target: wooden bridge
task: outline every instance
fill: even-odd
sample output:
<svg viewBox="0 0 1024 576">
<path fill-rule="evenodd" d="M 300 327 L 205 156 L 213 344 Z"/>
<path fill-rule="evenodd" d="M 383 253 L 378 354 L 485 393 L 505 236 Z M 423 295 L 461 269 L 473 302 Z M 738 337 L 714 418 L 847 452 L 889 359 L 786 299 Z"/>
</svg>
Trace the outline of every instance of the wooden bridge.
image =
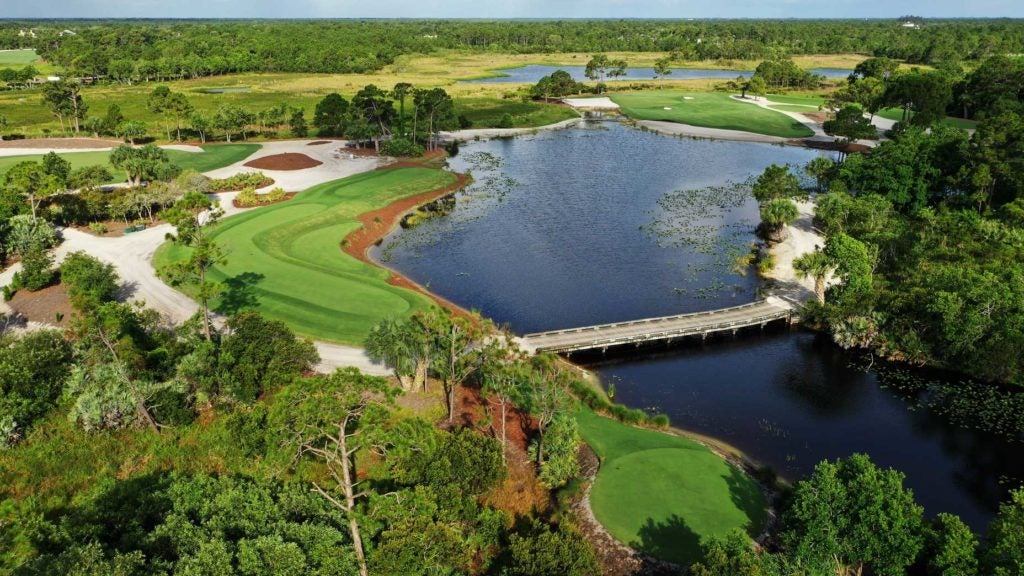
<svg viewBox="0 0 1024 576">
<path fill-rule="evenodd" d="M 735 332 L 745 327 L 764 326 L 771 322 L 782 320 L 789 322 L 792 318 L 792 308 L 786 301 L 772 297 L 752 303 L 710 311 L 590 326 L 524 335 L 521 340 L 524 347 L 535 352 L 547 352 L 568 353 L 587 350 L 606 349 L 610 347 L 659 341 L 670 341 L 691 336 L 707 337 L 710 333 Z"/>
</svg>

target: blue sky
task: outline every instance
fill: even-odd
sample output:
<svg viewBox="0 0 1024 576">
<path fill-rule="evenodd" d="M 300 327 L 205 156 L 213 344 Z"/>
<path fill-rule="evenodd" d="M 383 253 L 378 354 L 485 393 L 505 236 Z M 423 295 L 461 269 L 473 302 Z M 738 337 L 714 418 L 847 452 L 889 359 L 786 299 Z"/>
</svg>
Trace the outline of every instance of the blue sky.
<svg viewBox="0 0 1024 576">
<path fill-rule="evenodd" d="M 367 17 L 510 18 L 634 17 L 641 18 L 762 18 L 766 17 L 887 18 L 910 14 L 932 17 L 1024 17 L 1024 0 L 666 0 L 268 0 L 0 0 L 0 17 L 10 18 L 115 17 L 144 17 L 277 18 L 281 17 L 324 18 Z"/>
</svg>

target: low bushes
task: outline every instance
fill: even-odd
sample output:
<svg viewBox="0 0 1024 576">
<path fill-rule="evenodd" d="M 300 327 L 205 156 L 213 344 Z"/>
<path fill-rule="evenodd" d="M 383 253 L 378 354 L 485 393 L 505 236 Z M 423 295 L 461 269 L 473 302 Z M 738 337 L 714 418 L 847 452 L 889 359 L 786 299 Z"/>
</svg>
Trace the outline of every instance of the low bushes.
<svg viewBox="0 0 1024 576">
<path fill-rule="evenodd" d="M 585 405 L 596 412 L 608 415 L 626 424 L 657 427 L 662 428 L 668 427 L 670 423 L 668 416 L 663 414 L 650 415 L 640 409 L 630 408 L 620 404 L 614 404 L 607 399 L 585 382 L 577 379 L 570 379 L 570 391 Z"/>
<path fill-rule="evenodd" d="M 384 143 L 381 150 L 384 155 L 399 157 L 418 157 L 423 155 L 425 151 L 423 146 L 404 138 L 395 138 Z"/>
<path fill-rule="evenodd" d="M 236 207 L 251 207 L 272 204 L 286 199 L 286 194 L 283 189 L 278 187 L 265 194 L 259 194 L 252 188 L 247 188 L 240 193 L 234 200 Z"/>
<path fill-rule="evenodd" d="M 61 266 L 60 271 L 61 280 L 67 287 L 71 303 L 79 310 L 90 310 L 115 299 L 119 288 L 118 276 L 113 266 L 105 263 L 83 252 L 70 253 Z"/>
<path fill-rule="evenodd" d="M 209 183 L 209 188 L 210 192 L 226 192 L 244 190 L 248 188 L 256 189 L 265 187 L 273 184 L 274 180 L 260 172 L 250 172 L 237 174 L 228 178 L 211 180 Z"/>
</svg>

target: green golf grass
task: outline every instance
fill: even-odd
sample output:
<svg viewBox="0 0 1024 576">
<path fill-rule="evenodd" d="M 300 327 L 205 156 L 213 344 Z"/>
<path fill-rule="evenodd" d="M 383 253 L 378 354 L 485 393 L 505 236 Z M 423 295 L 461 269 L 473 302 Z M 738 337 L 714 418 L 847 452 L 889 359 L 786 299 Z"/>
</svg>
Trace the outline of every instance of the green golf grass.
<svg viewBox="0 0 1024 576">
<path fill-rule="evenodd" d="M 166 150 L 171 162 L 185 169 L 193 169 L 200 172 L 204 172 L 231 165 L 248 157 L 260 148 L 260 144 L 219 144 L 202 146 L 204 153 L 188 152 L 177 150 Z M 70 162 L 73 168 L 95 165 L 106 165 L 114 177 L 111 183 L 118 183 L 126 181 L 124 173 L 109 166 L 110 151 L 95 151 L 91 152 L 76 152 L 59 154 Z M 4 176 L 14 165 L 26 161 L 42 161 L 43 154 L 0 157 L 0 177 Z"/>
<path fill-rule="evenodd" d="M 720 537 L 737 528 L 755 536 L 764 527 L 767 516 L 764 495 L 753 480 L 702 445 L 678 436 L 628 426 L 585 409 L 576 413 L 581 435 L 601 459 L 601 466 L 591 491 L 591 505 L 596 518 L 618 540 L 655 557 L 685 565 L 701 560 L 701 541 L 710 537 Z"/>
<path fill-rule="evenodd" d="M 619 105 L 623 113 L 633 119 L 675 122 L 710 128 L 736 130 L 788 138 L 799 138 L 812 136 L 814 132 L 788 116 L 750 104 L 736 101 L 727 94 L 717 93 L 694 93 L 666 90 L 616 94 L 610 98 Z"/>
<path fill-rule="evenodd" d="M 802 113 L 809 113 L 818 112 L 817 106 L 785 104 L 771 104 L 770 107 L 775 110 Z"/>
<path fill-rule="evenodd" d="M 945 117 L 939 123 L 965 130 L 975 129 L 978 126 L 976 121 L 961 118 L 949 117 Z M 888 108 L 877 111 L 877 116 L 895 121 L 899 121 L 903 120 L 903 110 L 900 108 Z M 912 112 L 909 117 L 912 117 Z"/>
<path fill-rule="evenodd" d="M 786 95 L 769 94 L 765 97 L 768 101 L 780 104 L 807 105 L 816 107 L 822 105 L 826 99 L 816 96 Z"/>
<path fill-rule="evenodd" d="M 212 237 L 226 252 L 227 264 L 214 269 L 210 277 L 224 284 L 225 291 L 213 305 L 216 310 L 229 315 L 247 309 L 255 310 L 270 318 L 283 321 L 299 334 L 317 339 L 353 344 L 360 344 L 371 328 L 383 318 L 408 315 L 415 311 L 428 308 L 431 302 L 426 296 L 387 284 L 389 272 L 350 257 L 341 250 L 340 243 L 347 234 L 360 226 L 356 216 L 385 206 L 401 198 L 449 186 L 457 180 L 452 172 L 428 168 L 401 168 L 364 173 L 313 187 L 289 201 L 242 213 L 220 222 Z M 154 255 L 154 266 L 158 270 L 170 263 L 187 258 L 187 248 L 167 242 Z"/>
<path fill-rule="evenodd" d="M 31 64 L 37 61 L 40 58 L 34 49 L 22 49 L 18 50 L 8 50 L 0 51 L 0 67 L 15 66 L 23 66 Z"/>
</svg>

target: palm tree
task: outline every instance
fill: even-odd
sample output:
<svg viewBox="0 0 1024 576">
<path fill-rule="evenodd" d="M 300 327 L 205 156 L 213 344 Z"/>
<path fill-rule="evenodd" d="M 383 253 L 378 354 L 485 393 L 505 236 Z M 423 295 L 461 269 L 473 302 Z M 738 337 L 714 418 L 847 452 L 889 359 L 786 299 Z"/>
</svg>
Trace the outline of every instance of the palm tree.
<svg viewBox="0 0 1024 576">
<path fill-rule="evenodd" d="M 371 330 L 365 342 L 365 351 L 372 361 L 382 363 L 393 371 L 403 390 L 410 390 L 413 386 L 413 376 L 415 372 L 415 367 L 407 335 L 409 329 L 406 323 L 393 319 L 385 319 Z"/>
<path fill-rule="evenodd" d="M 779 242 L 785 238 L 785 226 L 793 223 L 799 216 L 799 210 L 793 201 L 786 198 L 777 198 L 769 201 L 761 206 L 760 210 L 764 234 L 767 239 L 775 242 Z"/>
<path fill-rule="evenodd" d="M 816 250 L 813 252 L 806 253 L 793 260 L 793 267 L 798 277 L 802 279 L 809 277 L 813 277 L 815 281 L 815 286 L 814 290 L 818 300 L 821 304 L 825 304 L 825 280 L 834 267 L 834 263 L 825 253 L 820 250 Z"/>
</svg>

